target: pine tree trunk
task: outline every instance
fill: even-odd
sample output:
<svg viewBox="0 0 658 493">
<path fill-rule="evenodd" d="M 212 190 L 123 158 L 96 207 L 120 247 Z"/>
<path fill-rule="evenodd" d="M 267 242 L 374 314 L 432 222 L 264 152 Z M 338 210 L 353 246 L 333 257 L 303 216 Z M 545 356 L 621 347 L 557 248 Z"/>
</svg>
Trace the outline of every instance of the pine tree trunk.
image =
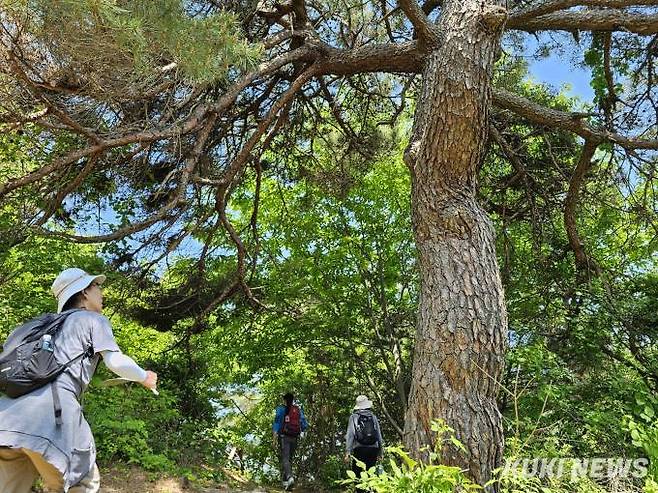
<svg viewBox="0 0 658 493">
<path fill-rule="evenodd" d="M 417 106 L 413 134 L 405 158 L 412 174 L 412 210 L 421 279 L 421 287 L 411 389 L 405 423 L 405 446 L 421 458 L 423 447 L 435 445 L 430 427 L 432 419 L 443 418 L 468 450 L 466 455 L 451 445 L 442 448 L 442 462 L 468 469 L 472 478 L 482 485 L 491 478 L 492 470 L 501 464 L 503 449 L 502 425 L 496 399 L 503 368 L 507 334 L 507 319 L 503 290 L 496 258 L 494 230 L 486 213 L 478 203 L 476 196 L 477 171 L 482 160 L 488 133 L 488 111 L 492 69 L 499 47 L 501 31 L 505 18 L 504 2 L 461 1 L 447 0 L 444 4 L 440 25 L 441 45 L 429 58 L 423 74 L 423 89 Z"/>
</svg>

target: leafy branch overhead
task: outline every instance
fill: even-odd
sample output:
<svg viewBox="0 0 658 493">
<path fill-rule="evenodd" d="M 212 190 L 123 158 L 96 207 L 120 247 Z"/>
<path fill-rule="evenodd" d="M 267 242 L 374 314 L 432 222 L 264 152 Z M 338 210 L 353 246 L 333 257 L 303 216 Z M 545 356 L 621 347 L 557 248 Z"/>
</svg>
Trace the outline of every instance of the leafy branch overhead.
<svg viewBox="0 0 658 493">
<path fill-rule="evenodd" d="M 185 235 L 199 236 L 202 229 L 231 229 L 229 219 L 221 219 L 232 189 L 279 138 L 300 149 L 310 145 L 303 129 L 331 119 L 345 138 L 356 143 L 367 130 L 364 120 L 376 110 L 387 109 L 397 116 L 409 93 L 404 74 L 421 73 L 427 54 L 441 47 L 441 5 L 404 0 L 397 5 L 302 2 L 245 4 L 197 1 L 185 6 L 177 0 L 105 2 L 71 1 L 3 2 L 2 27 L 3 128 L 8 132 L 27 131 L 37 140 L 56 136 L 55 144 L 43 148 L 36 169 L 22 169 L 3 174 L 0 195 L 4 201 L 29 188 L 47 198 L 15 228 L 13 235 L 34 227 L 82 242 L 110 241 L 140 234 L 166 240 L 163 245 L 179 244 Z M 636 149 L 658 149 L 658 141 L 650 121 L 637 122 L 641 112 L 652 106 L 658 20 L 657 12 L 640 8 L 654 1 L 558 1 L 552 0 L 481 12 L 485 26 L 506 22 L 507 31 L 612 31 L 614 41 L 606 43 L 606 61 L 617 63 L 624 54 L 624 39 L 632 32 L 652 37 L 634 39 L 635 66 L 627 69 L 636 91 L 611 120 L 598 113 L 585 116 L 547 108 L 500 87 L 494 89 L 492 102 L 499 111 L 510 111 L 539 126 L 573 132 L 592 142 L 610 142 L 631 156 Z M 71 234 L 48 219 L 80 216 L 91 179 L 109 181 L 103 206 L 107 210 L 128 192 L 134 205 L 123 219 L 86 236 Z M 239 252 L 244 248 L 237 235 L 231 235 Z M 206 243 L 212 243 L 214 233 L 206 235 Z M 636 123 L 647 123 L 638 133 Z M 399 74 L 394 79 L 381 74 Z"/>
<path fill-rule="evenodd" d="M 6 201 L 28 190 L 45 198 L 10 233 L 20 238 L 31 228 L 83 242 L 115 241 L 127 237 L 157 245 L 167 254 L 189 236 L 206 243 L 205 254 L 220 229 L 227 231 L 239 254 L 235 283 L 219 297 L 244 285 L 246 246 L 224 214 L 231 192 L 266 151 L 283 147 L 276 141 L 284 141 L 299 152 L 312 152 L 314 143 L 307 138 L 309 128 L 331 120 L 345 139 L 357 144 L 370 131 L 366 119 L 377 111 L 388 111 L 397 118 L 414 83 L 404 75 L 421 73 L 428 53 L 441 48 L 441 5 L 404 0 L 397 5 L 263 2 L 255 5 L 201 1 L 186 5 L 176 0 L 106 2 L 3 2 L 2 27 L 3 129 L 11 134 L 22 130 L 39 140 L 55 137 L 55 145 L 43 146 L 36 169 L 16 169 L 2 174 L 0 198 Z M 575 133 L 590 142 L 612 143 L 627 163 L 642 159 L 635 151 L 658 149 L 651 118 L 640 120 L 647 107 L 653 111 L 654 58 L 657 50 L 658 13 L 644 8 L 654 1 L 554 1 L 513 4 L 508 12 L 501 8 L 482 12 L 483 28 L 504 24 L 507 31 L 607 31 L 606 70 L 625 56 L 624 42 L 630 32 L 653 37 L 633 38 L 634 60 L 626 61 L 626 80 L 635 87 L 627 92 L 632 99 L 617 105 L 613 119 L 598 112 L 586 116 L 548 108 L 501 87 L 493 88 L 492 103 L 499 112 L 509 111 L 542 128 L 554 128 Z M 130 195 L 131 207 L 96 231 L 81 235 L 60 226 L 62 218 L 80 221 L 89 211 L 83 206 L 98 179 L 107 183 L 103 199 L 104 218 L 120 212 L 112 205 Z"/>
</svg>

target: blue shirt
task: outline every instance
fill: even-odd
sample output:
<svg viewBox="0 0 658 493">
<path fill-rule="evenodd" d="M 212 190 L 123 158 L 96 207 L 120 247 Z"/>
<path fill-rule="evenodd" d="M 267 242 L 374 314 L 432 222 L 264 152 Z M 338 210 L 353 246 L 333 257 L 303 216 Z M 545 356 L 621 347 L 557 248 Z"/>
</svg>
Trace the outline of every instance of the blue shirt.
<svg viewBox="0 0 658 493">
<path fill-rule="evenodd" d="M 280 434 L 283 425 L 284 419 L 286 412 L 286 406 L 281 405 L 276 408 L 275 417 L 272 428 L 273 432 Z M 299 405 L 300 411 L 300 421 L 301 431 L 305 431 L 308 426 L 303 410 Z"/>
</svg>

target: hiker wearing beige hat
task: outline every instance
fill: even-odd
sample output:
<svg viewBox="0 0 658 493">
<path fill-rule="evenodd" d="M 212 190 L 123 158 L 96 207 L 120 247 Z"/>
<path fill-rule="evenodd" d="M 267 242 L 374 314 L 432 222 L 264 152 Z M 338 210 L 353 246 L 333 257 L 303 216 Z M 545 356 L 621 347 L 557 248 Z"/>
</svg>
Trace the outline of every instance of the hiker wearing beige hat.
<svg viewBox="0 0 658 493">
<path fill-rule="evenodd" d="M 356 460 L 365 463 L 367 470 L 375 466 L 378 459 L 382 455 L 384 444 L 379 422 L 376 415 L 372 411 L 373 403 L 364 395 L 359 395 L 356 399 L 353 413 L 349 419 L 346 436 L 346 450 L 345 461 L 348 462 L 351 456 L 352 460 L 351 468 L 358 476 L 362 469 L 358 465 Z"/>
<path fill-rule="evenodd" d="M 51 353 L 62 371 L 44 385 L 17 396 L 0 395 L 0 493 L 28 493 L 37 477 L 41 477 L 47 489 L 57 492 L 82 493 L 97 493 L 100 487 L 100 477 L 96 462 L 95 442 L 89 426 L 83 415 L 80 400 L 96 369 L 101 357 L 109 369 L 121 377 L 138 382 L 148 389 L 156 389 L 157 376 L 154 372 L 142 370 L 133 360 L 122 353 L 114 338 L 109 320 L 102 315 L 103 301 L 101 286 L 106 279 L 105 275 L 91 275 L 79 268 L 70 268 L 61 272 L 52 285 L 51 290 L 57 301 L 57 314 L 48 314 L 33 320 L 14 330 L 5 341 L 0 354 L 0 361 L 9 361 L 16 350 L 34 343 L 33 355 Z M 12 372 L 12 366 L 7 366 L 0 371 Z"/>
</svg>

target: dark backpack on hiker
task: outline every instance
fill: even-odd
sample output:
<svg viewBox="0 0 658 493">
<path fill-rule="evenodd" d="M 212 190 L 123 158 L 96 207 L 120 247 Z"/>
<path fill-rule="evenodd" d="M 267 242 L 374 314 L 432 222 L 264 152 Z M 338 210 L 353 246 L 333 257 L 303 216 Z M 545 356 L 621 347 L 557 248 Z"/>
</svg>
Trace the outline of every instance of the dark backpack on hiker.
<svg viewBox="0 0 658 493">
<path fill-rule="evenodd" d="M 17 398 L 44 386 L 53 381 L 71 365 L 83 358 L 93 356 L 94 352 L 92 346 L 69 361 L 62 363 L 55 357 L 54 346 L 57 337 L 67 317 L 78 310 L 71 310 L 60 314 L 46 314 L 30 321 L 14 330 L 8 339 L 0 355 L 0 391 L 11 398 Z M 61 407 L 56 389 L 53 384 L 53 400 L 55 411 L 56 424 L 61 424 Z"/>
<path fill-rule="evenodd" d="M 282 434 L 293 437 L 298 437 L 301 432 L 301 411 L 299 407 L 293 404 L 287 411 L 284 417 L 284 420 L 282 428 Z"/>
<path fill-rule="evenodd" d="M 355 437 L 357 442 L 361 445 L 371 446 L 376 444 L 378 441 L 378 435 L 376 431 L 373 414 L 359 414 L 355 423 Z"/>
</svg>

